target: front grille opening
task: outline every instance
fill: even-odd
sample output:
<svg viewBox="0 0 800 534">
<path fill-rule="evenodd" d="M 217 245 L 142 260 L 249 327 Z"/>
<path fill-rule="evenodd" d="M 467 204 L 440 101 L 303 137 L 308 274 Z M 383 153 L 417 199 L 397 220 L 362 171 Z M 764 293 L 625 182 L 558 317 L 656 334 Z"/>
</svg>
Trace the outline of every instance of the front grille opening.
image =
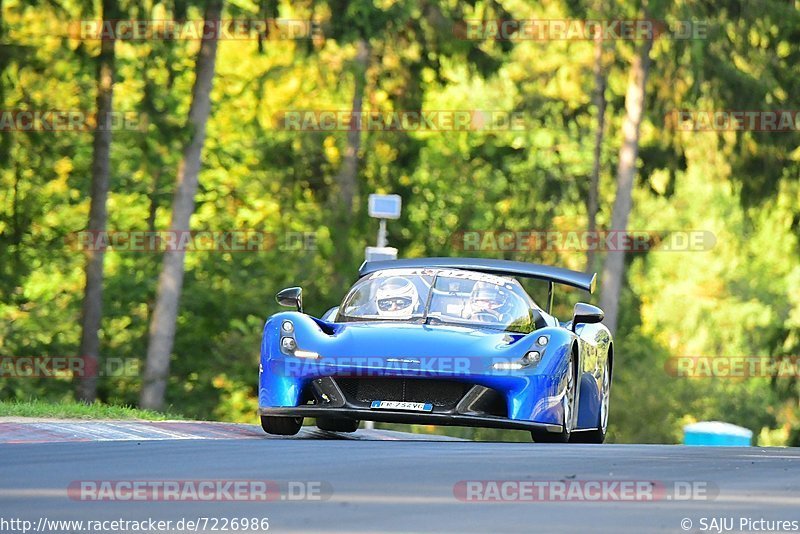
<svg viewBox="0 0 800 534">
<path fill-rule="evenodd" d="M 476 386 L 480 391 L 476 399 L 468 407 L 469 411 L 492 416 L 503 417 L 508 417 L 508 408 L 506 399 L 504 395 L 494 389 Z"/>
<path fill-rule="evenodd" d="M 320 403 L 322 399 L 319 398 L 313 387 L 313 383 L 308 383 L 301 391 L 299 399 L 299 405 L 315 405 Z"/>
<path fill-rule="evenodd" d="M 368 403 L 374 400 L 379 400 L 413 402 L 430 403 L 437 408 L 452 409 L 472 387 L 471 385 L 453 381 L 443 380 L 400 378 L 355 378 L 337 377 L 335 380 L 348 400 L 357 403 Z"/>
</svg>

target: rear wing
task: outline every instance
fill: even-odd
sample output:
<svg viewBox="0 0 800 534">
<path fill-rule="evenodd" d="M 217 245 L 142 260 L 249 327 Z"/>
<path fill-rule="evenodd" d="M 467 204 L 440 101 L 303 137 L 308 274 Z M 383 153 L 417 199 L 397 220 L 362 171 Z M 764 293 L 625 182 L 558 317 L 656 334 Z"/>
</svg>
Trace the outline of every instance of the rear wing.
<svg viewBox="0 0 800 534">
<path fill-rule="evenodd" d="M 596 285 L 596 274 L 579 272 L 563 268 L 510 260 L 475 258 L 421 258 L 380 261 L 364 262 L 359 269 L 359 276 L 362 277 L 380 270 L 398 268 L 429 268 L 460 269 L 500 275 L 521 277 L 542 280 L 549 283 L 548 303 L 547 312 L 552 313 L 554 283 L 575 287 L 593 293 Z"/>
</svg>

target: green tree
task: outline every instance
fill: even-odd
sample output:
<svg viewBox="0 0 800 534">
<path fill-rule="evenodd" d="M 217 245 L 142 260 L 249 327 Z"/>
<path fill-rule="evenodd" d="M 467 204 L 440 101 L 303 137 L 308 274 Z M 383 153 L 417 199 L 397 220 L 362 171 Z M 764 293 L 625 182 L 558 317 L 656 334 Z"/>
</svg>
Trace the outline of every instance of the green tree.
<svg viewBox="0 0 800 534">
<path fill-rule="evenodd" d="M 111 154 L 114 72 L 115 39 L 113 38 L 103 39 L 98 57 L 97 82 L 96 126 L 94 134 L 92 164 L 91 203 L 87 232 L 98 233 L 106 232 L 107 216 L 107 201 L 111 170 L 110 152 Z M 97 395 L 97 375 L 95 370 L 99 369 L 100 353 L 99 330 L 101 326 L 103 297 L 103 276 L 105 252 L 101 249 L 89 249 L 87 253 L 86 276 L 82 315 L 82 328 L 80 354 L 89 372 L 79 381 L 77 397 L 84 402 L 93 402 Z M 113 20 L 117 18 L 113 15 L 115 3 L 111 0 L 104 0 L 102 4 L 102 18 Z"/>
<path fill-rule="evenodd" d="M 170 362 L 173 347 L 179 303 L 183 284 L 185 250 L 165 250 L 163 268 L 160 275 L 156 303 L 151 320 L 147 357 L 140 401 L 141 407 L 159 409 L 163 407 Z M 198 53 L 195 71 L 196 76 L 188 122 L 192 131 L 190 140 L 184 148 L 182 161 L 179 167 L 169 232 L 177 234 L 188 231 L 191 217 L 193 213 L 201 163 L 201 155 L 206 135 L 206 128 L 211 106 L 210 95 L 213 83 L 217 51 L 217 34 L 203 40 Z M 222 0 L 210 0 L 205 9 L 204 20 L 218 25 L 222 8 Z"/>
</svg>

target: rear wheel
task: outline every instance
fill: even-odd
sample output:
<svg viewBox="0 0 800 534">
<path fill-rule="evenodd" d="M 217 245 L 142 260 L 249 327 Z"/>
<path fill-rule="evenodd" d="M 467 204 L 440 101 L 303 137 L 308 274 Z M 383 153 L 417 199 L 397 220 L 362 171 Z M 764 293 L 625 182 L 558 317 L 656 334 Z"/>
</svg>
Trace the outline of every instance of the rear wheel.
<svg viewBox="0 0 800 534">
<path fill-rule="evenodd" d="M 319 429 L 327 431 L 344 432 L 352 433 L 358 429 L 360 421 L 359 420 L 335 418 L 317 418 L 316 425 Z"/>
<path fill-rule="evenodd" d="M 604 442 L 607 433 L 610 398 L 611 374 L 608 360 L 606 360 L 603 372 L 603 381 L 602 386 L 600 408 L 598 416 L 598 428 L 584 432 L 574 433 L 570 441 L 580 443 L 591 443 L 600 444 Z"/>
<path fill-rule="evenodd" d="M 567 383 L 562 401 L 564 417 L 561 433 L 555 433 L 538 430 L 532 430 L 531 434 L 533 441 L 547 443 L 565 443 L 569 441 L 574 425 L 575 412 L 576 382 L 576 369 L 575 358 L 571 357 L 569 361 L 567 372 Z"/>
<path fill-rule="evenodd" d="M 297 434 L 302 426 L 303 421 L 303 417 L 267 416 L 261 416 L 261 426 L 264 431 L 269 434 L 280 435 L 293 435 Z"/>
</svg>

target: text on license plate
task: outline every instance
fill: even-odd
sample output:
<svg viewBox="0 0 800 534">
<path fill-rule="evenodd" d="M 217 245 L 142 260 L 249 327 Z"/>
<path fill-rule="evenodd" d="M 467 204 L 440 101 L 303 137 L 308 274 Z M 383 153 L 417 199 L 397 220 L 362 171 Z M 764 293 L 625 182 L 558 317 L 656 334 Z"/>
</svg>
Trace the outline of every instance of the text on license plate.
<svg viewBox="0 0 800 534">
<path fill-rule="evenodd" d="M 433 410 L 433 405 L 430 403 L 404 402 L 400 401 L 376 401 L 371 402 L 370 409 L 388 409 L 399 410 L 422 411 L 429 412 Z"/>
</svg>

